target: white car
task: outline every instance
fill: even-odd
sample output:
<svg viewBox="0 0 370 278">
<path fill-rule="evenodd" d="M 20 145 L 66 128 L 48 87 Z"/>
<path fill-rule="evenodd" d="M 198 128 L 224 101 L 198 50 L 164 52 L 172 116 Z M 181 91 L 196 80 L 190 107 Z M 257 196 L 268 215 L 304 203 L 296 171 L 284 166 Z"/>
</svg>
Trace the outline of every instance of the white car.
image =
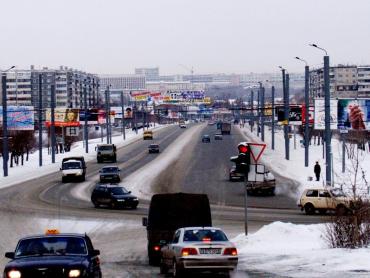
<svg viewBox="0 0 370 278">
<path fill-rule="evenodd" d="M 237 250 L 234 244 L 230 242 L 225 234 L 221 229 L 213 227 L 189 227 L 178 229 L 175 233 L 172 241 L 166 245 L 162 247 L 161 252 L 160 270 L 162 274 L 166 274 L 170 268 L 172 269 L 174 277 L 180 277 L 187 271 L 197 271 L 228 272 L 233 270 L 236 268 L 238 261 L 238 257 Z"/>
</svg>

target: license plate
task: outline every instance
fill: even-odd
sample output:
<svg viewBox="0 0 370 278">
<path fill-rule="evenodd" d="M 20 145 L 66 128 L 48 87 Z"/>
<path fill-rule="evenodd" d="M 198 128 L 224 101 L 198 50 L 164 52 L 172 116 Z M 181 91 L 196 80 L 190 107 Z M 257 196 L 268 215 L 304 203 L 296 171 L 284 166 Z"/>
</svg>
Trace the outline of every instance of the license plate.
<svg viewBox="0 0 370 278">
<path fill-rule="evenodd" d="M 201 248 L 200 250 L 200 254 L 205 254 L 210 255 L 219 254 L 221 253 L 221 249 L 219 248 Z"/>
</svg>

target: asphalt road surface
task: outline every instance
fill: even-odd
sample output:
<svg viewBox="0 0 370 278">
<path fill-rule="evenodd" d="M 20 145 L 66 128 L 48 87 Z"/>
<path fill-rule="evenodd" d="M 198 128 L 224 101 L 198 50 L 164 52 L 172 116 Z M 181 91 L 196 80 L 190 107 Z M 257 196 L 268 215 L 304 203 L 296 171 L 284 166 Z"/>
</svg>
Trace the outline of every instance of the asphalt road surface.
<svg viewBox="0 0 370 278">
<path fill-rule="evenodd" d="M 40 233 L 41 224 L 50 221 L 59 221 L 63 227 L 65 221 L 90 226 L 90 233 L 96 248 L 100 249 L 104 277 L 146 277 L 159 276 L 158 268 L 148 266 L 146 255 L 146 231 L 141 225 L 141 217 L 147 215 L 148 201 L 141 201 L 137 210 L 125 210 L 95 209 L 89 201 L 82 200 L 72 195 L 71 190 L 76 187 L 75 183 L 61 183 L 60 173 L 52 173 L 35 180 L 25 182 L 0 190 L 0 215 L 1 227 L 0 246 L 1 250 L 11 251 L 20 237 L 35 233 Z M 228 181 L 229 157 L 236 154 L 236 144 L 244 140 L 236 129 L 232 129 L 232 135 L 224 137 L 223 141 L 213 141 L 209 144 L 201 144 L 201 134 L 215 134 L 215 126 L 202 125 L 197 135 L 192 138 L 176 161 L 158 177 L 154 188 L 159 191 L 174 192 L 179 191 L 208 193 L 212 205 L 213 225 L 223 228 L 230 238 L 244 231 L 244 196 L 243 183 Z M 315 223 L 323 221 L 323 217 L 303 215 L 296 207 L 295 200 L 289 197 L 289 192 L 283 192 L 273 197 L 248 197 L 248 209 L 249 231 L 255 231 L 263 225 L 275 221 L 287 221 L 297 223 Z M 159 143 L 162 151 L 190 128 L 182 129 L 175 125 L 154 132 L 155 140 L 144 142 L 141 138 L 118 150 L 118 164 L 124 177 L 140 168 L 157 157 L 157 153 L 149 156 L 147 146 L 153 142 Z M 98 170 L 106 164 L 98 164 L 93 161 L 88 163 L 86 186 L 92 189 L 97 180 Z M 237 271 L 231 276 L 236 277 L 261 277 L 262 273 L 252 273 Z M 278 178 L 278 186 L 294 190 L 294 184 L 289 180 Z M 0 268 L 4 265 L 6 259 L 0 259 Z M 89 223 L 95 225 L 92 231 Z M 119 229 L 113 229 L 116 224 Z"/>
</svg>

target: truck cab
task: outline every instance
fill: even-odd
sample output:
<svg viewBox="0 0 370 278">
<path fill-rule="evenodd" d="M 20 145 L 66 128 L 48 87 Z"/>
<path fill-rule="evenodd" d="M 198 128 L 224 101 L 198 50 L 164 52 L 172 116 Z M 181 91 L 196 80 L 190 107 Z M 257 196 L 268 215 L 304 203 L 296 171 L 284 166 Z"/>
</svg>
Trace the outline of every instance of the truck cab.
<svg viewBox="0 0 370 278">
<path fill-rule="evenodd" d="M 113 144 L 100 144 L 96 146 L 97 156 L 97 163 L 101 163 L 104 161 L 106 161 L 117 162 L 116 151 L 116 146 Z"/>
<path fill-rule="evenodd" d="M 149 130 L 145 130 L 147 131 L 144 131 L 143 136 L 143 140 L 152 140 L 153 138 L 153 131 Z"/>
</svg>

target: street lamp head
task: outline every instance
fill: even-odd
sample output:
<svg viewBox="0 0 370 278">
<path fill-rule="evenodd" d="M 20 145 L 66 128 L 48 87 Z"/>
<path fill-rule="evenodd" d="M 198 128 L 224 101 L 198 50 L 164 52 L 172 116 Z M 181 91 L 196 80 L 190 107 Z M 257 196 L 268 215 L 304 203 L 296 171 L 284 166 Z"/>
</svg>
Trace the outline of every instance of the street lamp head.
<svg viewBox="0 0 370 278">
<path fill-rule="evenodd" d="M 311 46 L 321 50 L 324 51 L 326 56 L 328 55 L 326 50 L 323 48 L 322 48 L 315 44 L 308 44 Z"/>
</svg>

